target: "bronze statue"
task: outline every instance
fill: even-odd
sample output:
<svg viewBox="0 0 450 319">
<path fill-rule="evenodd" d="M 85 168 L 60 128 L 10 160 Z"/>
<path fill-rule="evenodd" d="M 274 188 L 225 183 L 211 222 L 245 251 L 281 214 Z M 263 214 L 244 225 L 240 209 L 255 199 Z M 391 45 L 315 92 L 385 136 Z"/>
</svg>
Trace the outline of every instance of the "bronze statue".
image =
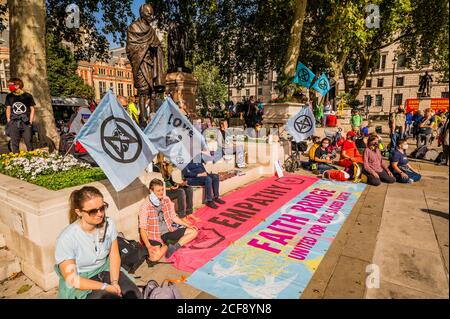
<svg viewBox="0 0 450 319">
<path fill-rule="evenodd" d="M 189 46 L 188 37 L 187 33 L 182 23 L 178 19 L 170 22 L 168 32 L 168 71 L 169 73 L 181 71 L 184 72 L 191 73 L 191 70 L 185 67 L 186 53 Z"/>
<path fill-rule="evenodd" d="M 132 67 L 134 78 L 134 85 L 138 92 L 139 98 L 139 106 L 140 112 L 139 119 L 141 125 L 145 125 L 147 118 L 146 119 L 145 105 L 148 98 L 150 98 L 156 87 L 164 86 L 164 70 L 163 66 L 164 60 L 164 53 L 162 45 L 153 27 L 151 26 L 153 14 L 153 7 L 149 4 L 145 4 L 140 7 L 140 18 L 131 24 L 128 29 L 127 36 L 127 44 L 126 49 L 127 55 Z"/>
<path fill-rule="evenodd" d="M 431 91 L 431 82 L 433 82 L 432 76 L 428 74 L 427 70 L 425 73 L 425 75 L 420 75 L 419 78 L 419 92 L 420 96 L 424 97 L 430 97 Z"/>
</svg>

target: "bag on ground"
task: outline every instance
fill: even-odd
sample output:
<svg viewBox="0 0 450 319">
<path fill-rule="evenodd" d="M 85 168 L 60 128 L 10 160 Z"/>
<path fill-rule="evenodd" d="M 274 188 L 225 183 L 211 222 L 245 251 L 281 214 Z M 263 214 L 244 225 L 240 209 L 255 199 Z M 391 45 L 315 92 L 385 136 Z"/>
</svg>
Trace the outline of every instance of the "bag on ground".
<svg viewBox="0 0 450 319">
<path fill-rule="evenodd" d="M 183 298 L 177 286 L 173 282 L 164 281 L 161 286 L 154 280 L 149 280 L 146 285 L 142 287 L 143 289 L 142 294 L 143 292 L 143 299 L 181 299 Z"/>
<path fill-rule="evenodd" d="M 148 257 L 148 251 L 143 245 L 136 241 L 132 240 L 128 240 L 121 236 L 117 237 L 118 242 L 120 255 L 121 259 L 121 266 L 128 272 L 132 274 L 139 268 Z"/>
<path fill-rule="evenodd" d="M 423 159 L 425 155 L 428 151 L 428 147 L 425 145 L 424 145 L 417 148 L 412 152 L 410 156 L 413 158 L 418 159 Z"/>
</svg>

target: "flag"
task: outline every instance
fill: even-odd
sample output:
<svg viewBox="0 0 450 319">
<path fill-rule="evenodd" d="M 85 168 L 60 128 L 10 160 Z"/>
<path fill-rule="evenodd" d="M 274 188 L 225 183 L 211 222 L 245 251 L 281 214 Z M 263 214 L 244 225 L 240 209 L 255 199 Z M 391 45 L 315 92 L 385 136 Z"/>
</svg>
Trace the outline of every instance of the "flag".
<svg viewBox="0 0 450 319">
<path fill-rule="evenodd" d="M 297 143 L 306 139 L 311 136 L 315 133 L 315 119 L 310 107 L 306 106 L 301 109 L 299 113 L 289 119 L 286 125 L 286 130 L 294 139 Z"/>
<path fill-rule="evenodd" d="M 327 77 L 323 72 L 322 74 L 313 85 L 313 89 L 320 93 L 322 96 L 326 96 L 326 95 L 330 89 L 330 83 Z"/>
<path fill-rule="evenodd" d="M 116 191 L 122 190 L 135 180 L 144 170 L 157 154 L 157 150 L 152 146 L 142 131 L 130 117 L 127 112 L 119 103 L 115 95 L 109 90 L 87 122 L 82 128 L 76 138 L 77 141 L 81 143 L 106 175 Z"/>
<path fill-rule="evenodd" d="M 145 128 L 144 132 L 150 141 L 156 148 L 160 152 L 180 169 L 184 169 L 185 166 L 194 159 L 200 162 L 201 151 L 207 147 L 206 142 L 202 135 L 192 124 L 185 115 L 182 114 L 177 106 L 169 96 L 159 108 L 150 124 Z"/>
<path fill-rule="evenodd" d="M 315 74 L 308 68 L 300 62 L 299 61 L 294 79 L 294 82 L 300 85 L 309 89 L 314 78 L 315 78 Z"/>
</svg>

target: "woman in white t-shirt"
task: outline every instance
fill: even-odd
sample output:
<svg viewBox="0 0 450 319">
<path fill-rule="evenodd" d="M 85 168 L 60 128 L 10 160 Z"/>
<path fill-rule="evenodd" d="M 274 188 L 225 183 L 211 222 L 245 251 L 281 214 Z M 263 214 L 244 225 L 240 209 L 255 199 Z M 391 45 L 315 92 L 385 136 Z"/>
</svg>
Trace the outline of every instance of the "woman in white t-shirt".
<svg viewBox="0 0 450 319">
<path fill-rule="evenodd" d="M 114 299 L 118 298 L 131 299 L 142 299 L 142 294 L 125 271 L 120 268 L 121 262 L 117 239 L 117 231 L 113 220 L 107 217 L 105 213 L 108 206 L 99 190 L 94 187 L 87 187 L 73 191 L 70 197 L 70 225 L 65 228 L 56 241 L 55 258 L 56 262 L 55 270 L 59 278 L 59 298 L 68 299 Z"/>
</svg>

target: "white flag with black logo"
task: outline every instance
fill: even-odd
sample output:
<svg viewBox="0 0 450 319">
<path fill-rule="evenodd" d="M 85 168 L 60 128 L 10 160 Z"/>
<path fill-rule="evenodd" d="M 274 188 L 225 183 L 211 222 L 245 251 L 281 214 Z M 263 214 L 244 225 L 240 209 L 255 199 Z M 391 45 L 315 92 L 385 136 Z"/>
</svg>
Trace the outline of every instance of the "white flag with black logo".
<svg viewBox="0 0 450 319">
<path fill-rule="evenodd" d="M 286 130 L 294 139 L 297 143 L 306 139 L 311 136 L 315 134 L 315 119 L 310 107 L 306 106 L 301 109 L 299 113 L 289 119 L 286 125 Z"/>
<path fill-rule="evenodd" d="M 150 124 L 145 128 L 144 132 L 151 142 L 160 152 L 180 169 L 182 169 L 190 162 L 194 159 L 200 161 L 201 150 L 206 147 L 206 142 L 201 134 L 192 124 L 187 117 L 182 114 L 177 106 L 170 97 L 165 100 L 163 105 L 159 108 Z"/>
<path fill-rule="evenodd" d="M 76 138 L 86 149 L 91 156 L 104 172 L 115 189 L 119 191 L 123 189 L 135 180 L 145 169 L 157 154 L 157 150 L 150 143 L 142 131 L 132 119 L 128 115 L 126 111 L 119 103 L 115 95 L 109 90 L 87 122 L 81 129 Z"/>
</svg>

